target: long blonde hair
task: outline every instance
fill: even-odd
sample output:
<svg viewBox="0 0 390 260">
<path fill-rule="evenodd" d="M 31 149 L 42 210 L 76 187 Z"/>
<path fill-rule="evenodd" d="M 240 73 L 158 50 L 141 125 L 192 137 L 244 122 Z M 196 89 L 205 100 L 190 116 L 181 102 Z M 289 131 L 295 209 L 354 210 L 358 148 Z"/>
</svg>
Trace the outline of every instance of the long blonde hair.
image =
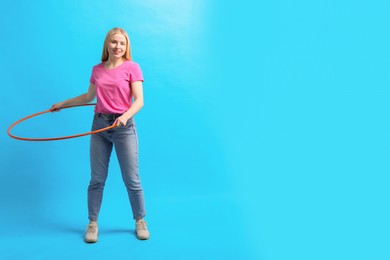
<svg viewBox="0 0 390 260">
<path fill-rule="evenodd" d="M 109 57 L 108 49 L 108 44 L 111 37 L 115 34 L 119 33 L 125 36 L 127 42 L 126 43 L 126 50 L 124 55 L 123 56 L 124 59 L 129 60 L 131 61 L 132 59 L 130 48 L 130 41 L 129 37 L 127 33 L 124 29 L 120 28 L 112 28 L 107 34 L 104 42 L 102 55 L 101 60 L 103 62 L 107 61 Z"/>
</svg>

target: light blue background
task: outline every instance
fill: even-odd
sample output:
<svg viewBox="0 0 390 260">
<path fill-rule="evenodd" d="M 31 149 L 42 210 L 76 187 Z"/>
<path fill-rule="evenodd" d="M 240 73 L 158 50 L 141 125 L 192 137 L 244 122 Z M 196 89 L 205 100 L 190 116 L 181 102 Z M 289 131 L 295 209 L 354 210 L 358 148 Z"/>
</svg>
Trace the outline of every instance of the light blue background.
<svg viewBox="0 0 390 260">
<path fill-rule="evenodd" d="M 24 0 L 2 2 L 0 61 L 1 92 L 0 253 L 2 259 L 179 259 L 389 259 L 389 127 L 389 117 L 390 1 L 303 1 L 177 1 L 29 1 Z M 136 241 L 131 213 L 115 154 L 112 158 L 100 220 L 100 241 L 93 245 L 84 244 L 81 239 L 87 222 L 86 193 L 89 177 L 88 137 L 54 142 L 23 142 L 9 138 L 5 132 L 13 122 L 32 113 L 48 109 L 54 103 L 86 92 L 92 66 L 99 62 L 104 38 L 108 30 L 117 26 L 125 28 L 130 35 L 134 60 L 140 64 L 144 74 L 145 108 L 136 116 L 140 145 L 140 170 L 145 191 L 151 240 Z M 89 131 L 93 108 L 68 109 L 32 119 L 14 128 L 14 133 L 23 136 L 45 137 Z"/>
</svg>

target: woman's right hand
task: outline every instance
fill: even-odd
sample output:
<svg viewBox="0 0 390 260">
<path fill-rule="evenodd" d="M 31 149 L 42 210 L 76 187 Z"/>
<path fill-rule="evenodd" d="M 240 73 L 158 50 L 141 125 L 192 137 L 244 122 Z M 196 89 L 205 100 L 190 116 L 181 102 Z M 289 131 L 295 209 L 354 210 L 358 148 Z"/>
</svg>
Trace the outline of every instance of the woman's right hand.
<svg viewBox="0 0 390 260">
<path fill-rule="evenodd" d="M 50 107 L 50 111 L 55 112 L 56 112 L 60 111 L 63 106 L 63 102 L 58 102 L 60 103 L 53 104 L 51 108 Z"/>
</svg>

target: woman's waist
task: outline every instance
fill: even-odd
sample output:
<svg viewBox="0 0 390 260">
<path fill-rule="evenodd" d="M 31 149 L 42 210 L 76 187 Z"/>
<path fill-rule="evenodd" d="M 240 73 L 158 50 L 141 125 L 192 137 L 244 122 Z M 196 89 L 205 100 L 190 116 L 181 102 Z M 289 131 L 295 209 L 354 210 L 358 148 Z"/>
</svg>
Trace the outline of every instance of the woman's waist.
<svg viewBox="0 0 390 260">
<path fill-rule="evenodd" d="M 113 121 L 111 120 L 116 120 L 116 119 L 124 114 L 120 113 L 103 113 L 95 112 L 94 114 L 95 118 L 102 118 L 106 120 Z"/>
</svg>

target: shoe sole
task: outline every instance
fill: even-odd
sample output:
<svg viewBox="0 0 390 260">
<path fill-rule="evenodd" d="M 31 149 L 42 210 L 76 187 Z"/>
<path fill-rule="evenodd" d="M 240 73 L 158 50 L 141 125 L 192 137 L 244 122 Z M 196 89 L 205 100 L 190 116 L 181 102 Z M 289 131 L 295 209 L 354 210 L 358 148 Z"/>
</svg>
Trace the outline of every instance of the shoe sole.
<svg viewBox="0 0 390 260">
<path fill-rule="evenodd" d="M 88 240 L 84 239 L 84 242 L 89 243 L 89 244 L 98 242 L 98 240 Z"/>
</svg>

